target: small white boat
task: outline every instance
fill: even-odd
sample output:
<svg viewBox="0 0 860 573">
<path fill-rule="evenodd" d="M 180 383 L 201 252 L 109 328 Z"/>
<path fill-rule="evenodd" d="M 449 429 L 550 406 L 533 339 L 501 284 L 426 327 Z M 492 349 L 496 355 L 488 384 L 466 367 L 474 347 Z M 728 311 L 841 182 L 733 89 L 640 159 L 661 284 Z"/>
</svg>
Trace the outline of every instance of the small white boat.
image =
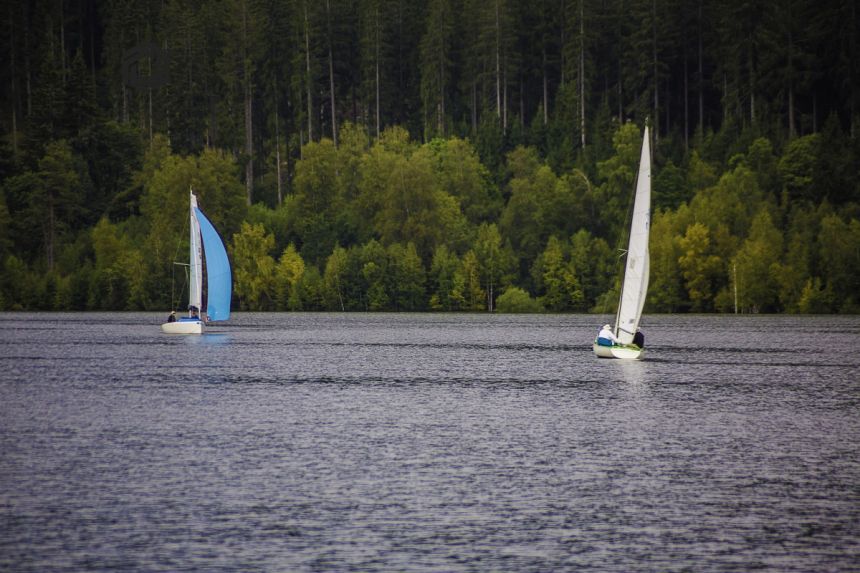
<svg viewBox="0 0 860 573">
<path fill-rule="evenodd" d="M 639 325 L 646 297 L 649 279 L 649 249 L 651 177 L 651 158 L 649 132 L 647 124 L 644 131 L 628 247 L 626 255 L 621 295 L 614 330 L 614 334 L 621 343 L 608 346 L 599 343 L 596 338 L 593 344 L 593 351 L 599 358 L 642 359 L 644 355 L 644 349 L 632 343 Z"/>
<path fill-rule="evenodd" d="M 232 281 L 230 265 L 223 242 L 214 227 L 198 207 L 195 195 L 191 191 L 190 196 L 189 308 L 187 316 L 177 317 L 172 312 L 171 317 L 176 319 L 161 324 L 162 332 L 173 334 L 202 334 L 207 322 L 228 320 L 230 313 L 230 302 L 232 291 Z M 206 307 L 203 308 L 204 293 L 203 280 L 204 254 L 206 271 Z"/>
<path fill-rule="evenodd" d="M 173 322 L 167 322 L 162 324 L 162 328 L 163 332 L 171 334 L 202 334 L 204 328 L 203 321 L 198 318 L 186 317 L 182 317 Z"/>
<path fill-rule="evenodd" d="M 634 360 L 638 360 L 644 357 L 645 350 L 633 344 L 625 345 L 620 345 L 616 344 L 611 346 L 606 346 L 598 345 L 596 340 L 593 347 L 595 355 L 601 358 L 612 358 Z"/>
</svg>

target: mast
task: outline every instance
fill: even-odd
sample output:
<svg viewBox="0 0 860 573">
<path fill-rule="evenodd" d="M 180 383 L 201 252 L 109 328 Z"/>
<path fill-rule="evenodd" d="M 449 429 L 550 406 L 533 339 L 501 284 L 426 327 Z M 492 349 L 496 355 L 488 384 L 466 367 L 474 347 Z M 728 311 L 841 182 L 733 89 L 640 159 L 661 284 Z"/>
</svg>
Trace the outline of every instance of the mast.
<svg viewBox="0 0 860 573">
<path fill-rule="evenodd" d="M 189 317 L 191 314 L 191 307 L 196 307 L 198 313 L 202 312 L 202 282 L 203 278 L 202 265 L 202 248 L 200 236 L 200 225 L 196 215 L 197 205 L 197 201 L 192 189 L 190 192 L 190 227 L 189 266 L 190 273 L 189 286 Z"/>
</svg>

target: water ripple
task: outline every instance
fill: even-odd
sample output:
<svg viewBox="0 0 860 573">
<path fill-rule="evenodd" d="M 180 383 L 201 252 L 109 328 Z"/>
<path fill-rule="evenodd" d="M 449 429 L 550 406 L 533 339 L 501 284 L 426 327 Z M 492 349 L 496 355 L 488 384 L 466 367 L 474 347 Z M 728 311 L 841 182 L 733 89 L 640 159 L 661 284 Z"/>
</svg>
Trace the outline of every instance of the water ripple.
<svg viewBox="0 0 860 573">
<path fill-rule="evenodd" d="M 836 350 L 831 331 L 856 346 L 860 320 L 852 317 L 648 317 L 648 360 L 633 363 L 595 359 L 589 341 L 604 317 L 566 316 L 238 314 L 230 323 L 204 336 L 170 337 L 158 332 L 159 317 L 144 314 L 38 315 L 0 314 L 0 571 L 581 571 L 854 571 L 860 551 L 860 357 Z"/>
</svg>

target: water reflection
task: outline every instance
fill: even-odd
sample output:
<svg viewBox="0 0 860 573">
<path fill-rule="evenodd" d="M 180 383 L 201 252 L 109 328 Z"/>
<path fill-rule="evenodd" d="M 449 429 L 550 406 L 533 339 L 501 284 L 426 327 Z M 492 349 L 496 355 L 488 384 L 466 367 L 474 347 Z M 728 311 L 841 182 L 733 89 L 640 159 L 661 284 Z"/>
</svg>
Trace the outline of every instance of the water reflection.
<svg viewBox="0 0 860 573">
<path fill-rule="evenodd" d="M 232 338 L 230 333 L 222 332 L 208 332 L 197 336 L 189 336 L 188 340 L 192 343 L 200 344 L 206 346 L 228 345 L 231 342 Z"/>
<path fill-rule="evenodd" d="M 620 372 L 623 380 L 627 383 L 633 385 L 638 385 L 644 383 L 647 369 L 647 364 L 645 361 L 635 360 L 617 360 L 618 364 L 617 368 Z"/>
</svg>

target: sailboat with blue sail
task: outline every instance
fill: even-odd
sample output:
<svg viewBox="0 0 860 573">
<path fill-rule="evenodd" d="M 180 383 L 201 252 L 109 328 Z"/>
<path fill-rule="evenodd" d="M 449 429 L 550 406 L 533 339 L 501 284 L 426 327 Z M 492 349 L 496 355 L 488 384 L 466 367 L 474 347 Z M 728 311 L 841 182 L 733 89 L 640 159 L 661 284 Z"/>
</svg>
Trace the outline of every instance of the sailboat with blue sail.
<svg viewBox="0 0 860 573">
<path fill-rule="evenodd" d="M 161 326 L 164 333 L 179 334 L 202 334 L 207 323 L 213 321 L 223 321 L 229 319 L 232 290 L 232 278 L 230 264 L 223 241 L 212 224 L 200 209 L 193 191 L 190 191 L 189 299 L 187 316 L 177 317 L 172 313 L 168 321 Z M 204 265 L 206 270 L 206 288 L 204 294 Z"/>
</svg>

